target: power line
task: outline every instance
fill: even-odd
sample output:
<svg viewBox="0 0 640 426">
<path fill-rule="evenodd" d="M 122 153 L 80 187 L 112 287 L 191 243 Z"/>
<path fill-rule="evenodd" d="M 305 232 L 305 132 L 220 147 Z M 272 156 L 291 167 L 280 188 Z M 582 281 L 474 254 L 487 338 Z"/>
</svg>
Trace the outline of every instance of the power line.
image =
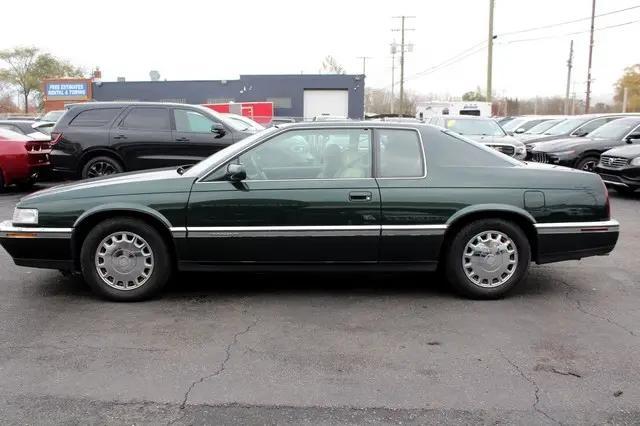
<svg viewBox="0 0 640 426">
<path fill-rule="evenodd" d="M 533 41 L 549 39 L 560 38 L 575 35 L 590 33 L 590 29 L 585 31 L 580 31 L 551 36 L 546 36 L 533 38 L 512 40 L 502 42 L 505 44 L 509 44 L 516 43 Z M 640 19 L 623 23 L 611 25 L 594 29 L 594 31 L 598 31 L 620 27 L 640 22 Z"/>
<path fill-rule="evenodd" d="M 555 27 L 575 23 L 580 22 L 591 19 L 591 15 L 587 17 L 568 21 L 566 21 L 552 24 L 514 31 L 498 34 L 501 36 L 505 36 L 515 34 L 517 34 Z M 635 9 L 640 8 L 640 4 L 622 9 L 616 10 L 595 15 L 595 17 L 599 17 L 606 16 L 627 11 Z"/>
</svg>

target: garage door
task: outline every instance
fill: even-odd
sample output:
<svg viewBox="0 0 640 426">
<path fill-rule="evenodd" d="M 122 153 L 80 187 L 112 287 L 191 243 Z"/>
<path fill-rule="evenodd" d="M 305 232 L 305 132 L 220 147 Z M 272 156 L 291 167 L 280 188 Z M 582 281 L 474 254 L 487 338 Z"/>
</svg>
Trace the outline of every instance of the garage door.
<svg viewBox="0 0 640 426">
<path fill-rule="evenodd" d="M 304 118 L 310 119 L 316 116 L 328 115 L 333 116 L 348 117 L 348 98 L 349 94 L 348 90 L 304 90 Z"/>
</svg>

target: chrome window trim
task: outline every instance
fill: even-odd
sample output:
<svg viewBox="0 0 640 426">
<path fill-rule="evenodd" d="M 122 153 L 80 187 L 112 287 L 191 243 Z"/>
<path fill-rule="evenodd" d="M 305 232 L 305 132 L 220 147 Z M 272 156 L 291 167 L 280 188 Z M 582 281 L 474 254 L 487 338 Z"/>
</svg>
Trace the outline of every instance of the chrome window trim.
<svg viewBox="0 0 640 426">
<path fill-rule="evenodd" d="M 619 222 L 612 219 L 612 220 L 596 222 L 573 222 L 551 223 L 537 223 L 533 225 L 537 230 L 538 234 L 570 234 L 615 232 L 619 232 Z"/>
<path fill-rule="evenodd" d="M 387 129 L 392 130 L 408 130 L 417 132 L 422 152 L 424 169 L 424 174 L 420 177 L 402 177 L 384 178 L 375 176 L 363 178 L 331 178 L 327 179 L 323 178 L 289 179 L 283 180 L 271 180 L 249 181 L 250 182 L 294 181 L 315 180 L 342 180 L 365 179 L 424 179 L 427 175 L 427 165 L 424 145 L 420 129 L 414 127 L 398 126 L 377 126 L 373 124 L 370 126 L 346 126 L 342 125 L 330 126 L 315 126 L 311 125 L 297 126 L 288 126 L 284 127 L 279 131 L 269 135 L 268 139 L 261 139 L 257 140 L 242 151 L 226 157 L 216 164 L 212 166 L 199 177 L 195 180 L 194 184 L 203 183 L 213 183 L 221 181 L 206 181 L 207 177 L 216 172 L 222 166 L 235 157 L 238 157 L 257 146 L 270 140 L 288 131 L 302 130 L 337 129 L 358 129 L 381 130 Z M 375 140 L 372 140 L 372 160 Z"/>
<path fill-rule="evenodd" d="M 28 227 L 14 226 L 10 220 L 0 222 L 0 238 L 26 238 L 24 237 L 20 237 L 21 234 L 28 235 L 32 238 L 65 239 L 70 239 L 74 228 L 55 228 L 33 227 Z M 32 234 L 36 234 L 33 237 Z"/>
</svg>

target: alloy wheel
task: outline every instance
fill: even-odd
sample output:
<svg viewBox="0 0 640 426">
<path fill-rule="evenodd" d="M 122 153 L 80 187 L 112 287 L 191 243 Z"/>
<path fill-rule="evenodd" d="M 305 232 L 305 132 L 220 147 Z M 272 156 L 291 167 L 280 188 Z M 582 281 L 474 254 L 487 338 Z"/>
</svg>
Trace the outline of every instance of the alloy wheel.
<svg viewBox="0 0 640 426">
<path fill-rule="evenodd" d="M 118 171 L 114 164 L 107 161 L 97 161 L 92 163 L 87 172 L 87 177 L 90 178 L 103 176 L 110 175 L 118 173 Z"/>
<path fill-rule="evenodd" d="M 113 233 L 104 238 L 98 246 L 95 255 L 95 267 L 99 277 L 109 286 L 118 290 L 132 290 L 140 287 L 148 281 L 154 271 L 154 256 L 150 245 L 142 237 L 132 232 L 123 231 Z"/>
</svg>

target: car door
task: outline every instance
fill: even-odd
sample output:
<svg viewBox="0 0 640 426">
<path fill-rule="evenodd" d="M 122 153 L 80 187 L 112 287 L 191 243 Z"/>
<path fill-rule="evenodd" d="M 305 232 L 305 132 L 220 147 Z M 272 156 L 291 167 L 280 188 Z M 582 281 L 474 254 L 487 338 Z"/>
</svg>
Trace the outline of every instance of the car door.
<svg viewBox="0 0 640 426">
<path fill-rule="evenodd" d="M 438 201 L 426 184 L 426 167 L 424 149 L 419 131 L 411 128 L 386 128 L 374 130 L 374 137 L 376 154 L 376 178 L 381 192 L 381 226 L 380 261 L 392 263 L 410 263 L 426 268 L 435 267 L 444 233 L 446 219 L 435 213 L 433 207 L 429 202 Z"/>
<path fill-rule="evenodd" d="M 174 155 L 181 158 L 181 164 L 188 164 L 197 162 L 234 143 L 234 135 L 232 130 L 223 123 L 213 118 L 193 109 L 185 108 L 173 108 L 172 112 L 173 116 L 174 124 L 173 140 L 172 144 Z M 212 127 L 216 124 L 221 125 L 222 129 L 216 132 L 212 132 Z"/>
<path fill-rule="evenodd" d="M 110 145 L 121 155 L 125 162 L 125 169 L 134 170 L 156 168 L 179 165 L 180 163 L 171 152 L 171 145 L 173 141 L 169 108 L 160 106 L 133 106 L 127 110 L 110 131 Z"/>
<path fill-rule="evenodd" d="M 322 128 L 283 130 L 231 160 L 209 176 L 199 180 L 193 186 L 188 207 L 188 240 L 190 261 L 196 263 L 340 263 L 377 262 L 380 230 L 380 196 L 376 182 L 372 175 L 372 154 L 371 131 L 365 128 Z M 246 169 L 247 178 L 239 182 L 233 182 L 224 176 L 229 164 L 240 164 Z"/>
</svg>

